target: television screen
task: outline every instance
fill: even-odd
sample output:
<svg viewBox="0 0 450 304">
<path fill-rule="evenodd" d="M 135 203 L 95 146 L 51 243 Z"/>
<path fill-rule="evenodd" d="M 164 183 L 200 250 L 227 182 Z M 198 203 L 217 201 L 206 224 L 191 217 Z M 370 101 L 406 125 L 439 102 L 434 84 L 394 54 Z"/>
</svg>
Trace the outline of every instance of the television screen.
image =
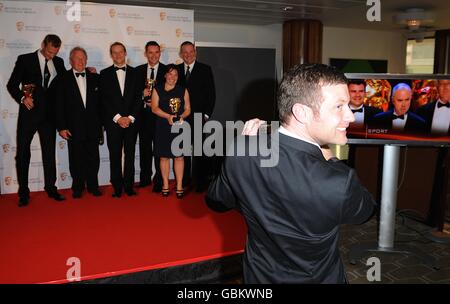
<svg viewBox="0 0 450 304">
<path fill-rule="evenodd" d="M 349 80 L 350 107 L 355 117 L 355 121 L 351 123 L 347 131 L 349 143 L 398 143 L 420 145 L 450 145 L 450 75 L 401 75 L 379 74 L 345 74 Z"/>
</svg>

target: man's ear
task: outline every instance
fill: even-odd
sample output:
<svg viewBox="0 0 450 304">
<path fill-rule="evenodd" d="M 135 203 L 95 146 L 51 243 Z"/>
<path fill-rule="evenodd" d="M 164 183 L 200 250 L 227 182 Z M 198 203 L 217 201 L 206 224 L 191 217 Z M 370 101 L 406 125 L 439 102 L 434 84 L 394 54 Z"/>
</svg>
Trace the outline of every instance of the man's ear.
<svg viewBox="0 0 450 304">
<path fill-rule="evenodd" d="M 311 108 L 307 106 L 302 104 L 296 103 L 292 108 L 292 113 L 294 118 L 299 122 L 303 124 L 308 124 L 312 118 L 313 117 L 313 113 Z"/>
</svg>

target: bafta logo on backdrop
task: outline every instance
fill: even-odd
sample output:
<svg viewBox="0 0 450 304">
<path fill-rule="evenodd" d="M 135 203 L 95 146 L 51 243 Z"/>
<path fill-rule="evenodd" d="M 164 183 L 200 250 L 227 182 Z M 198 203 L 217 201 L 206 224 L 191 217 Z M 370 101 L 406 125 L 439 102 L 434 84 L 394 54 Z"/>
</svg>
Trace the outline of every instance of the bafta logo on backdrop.
<svg viewBox="0 0 450 304">
<path fill-rule="evenodd" d="M 166 12 L 164 11 L 160 11 L 159 17 L 160 15 L 160 20 L 163 21 L 166 19 Z"/>
<path fill-rule="evenodd" d="M 3 144 L 2 147 L 4 154 L 8 153 L 10 150 L 10 144 Z"/>
<path fill-rule="evenodd" d="M 16 27 L 17 31 L 21 32 L 21 30 L 22 32 L 25 26 L 23 21 L 19 21 L 17 22 L 16 23 Z"/>
<path fill-rule="evenodd" d="M 0 3 L 0 12 L 2 12 L 4 7 L 4 4 L 2 3 Z"/>
<path fill-rule="evenodd" d="M 81 24 L 77 24 L 79 23 L 75 24 L 74 23 L 73 29 L 74 33 L 78 34 L 79 32 L 80 34 L 81 28 Z"/>
<path fill-rule="evenodd" d="M 5 39 L 0 39 L 0 49 L 3 49 L 5 46 Z"/>
<path fill-rule="evenodd" d="M 64 149 L 66 145 L 66 141 L 64 140 L 62 140 L 58 142 L 59 147 L 62 151 Z"/>
<path fill-rule="evenodd" d="M 132 35 L 134 32 L 134 27 L 132 26 L 127 26 L 126 30 L 128 35 Z"/>
<path fill-rule="evenodd" d="M 55 15 L 59 16 L 61 15 L 63 11 L 63 7 L 58 5 L 57 5 L 55 6 L 54 7 L 54 11 Z"/>
<path fill-rule="evenodd" d="M 114 8 L 110 8 L 112 9 L 109 9 L 109 14 L 110 18 L 115 18 L 115 17 L 117 13 L 115 9 Z"/>
<path fill-rule="evenodd" d="M 181 37 L 182 33 L 182 32 L 181 28 L 176 28 L 175 33 L 176 37 L 179 38 Z"/>
<path fill-rule="evenodd" d="M 61 171 L 60 176 L 61 181 L 65 181 L 66 180 L 68 176 L 67 172 L 62 172 Z"/>
<path fill-rule="evenodd" d="M 4 182 L 6 186 L 10 186 L 12 183 L 12 178 L 11 176 L 7 176 L 4 178 Z"/>
<path fill-rule="evenodd" d="M 4 109 L 1 111 L 1 115 L 3 119 L 7 119 L 9 115 L 9 113 L 8 109 Z"/>
</svg>

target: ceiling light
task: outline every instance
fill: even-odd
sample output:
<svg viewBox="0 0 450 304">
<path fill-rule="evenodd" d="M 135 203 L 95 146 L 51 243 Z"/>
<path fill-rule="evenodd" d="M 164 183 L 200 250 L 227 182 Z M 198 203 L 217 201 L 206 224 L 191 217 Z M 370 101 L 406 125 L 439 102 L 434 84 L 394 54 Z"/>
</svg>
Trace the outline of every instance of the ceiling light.
<svg viewBox="0 0 450 304">
<path fill-rule="evenodd" d="M 428 12 L 423 9 L 419 8 L 412 8 L 393 16 L 394 23 L 400 24 L 407 25 L 410 31 L 415 31 L 419 29 L 422 25 L 432 23 L 434 22 L 434 14 Z"/>
</svg>

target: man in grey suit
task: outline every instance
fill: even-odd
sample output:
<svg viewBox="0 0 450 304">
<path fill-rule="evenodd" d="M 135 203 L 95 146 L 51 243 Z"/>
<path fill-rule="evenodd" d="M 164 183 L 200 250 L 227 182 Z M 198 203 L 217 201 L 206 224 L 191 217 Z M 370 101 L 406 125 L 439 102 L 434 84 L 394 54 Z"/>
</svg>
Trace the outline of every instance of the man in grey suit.
<svg viewBox="0 0 450 304">
<path fill-rule="evenodd" d="M 278 163 L 270 167 L 261 167 L 262 160 L 267 159 L 261 151 L 255 156 L 238 156 L 230 150 L 226 158 L 220 174 L 209 187 L 207 201 L 209 207 L 217 211 L 224 211 L 234 208 L 241 212 L 245 218 L 248 229 L 247 243 L 244 259 L 244 282 L 249 283 L 346 283 L 344 266 L 340 257 L 338 244 L 340 224 L 360 224 L 372 215 L 375 204 L 372 196 L 361 184 L 354 170 L 334 157 L 327 145 L 332 144 L 344 145 L 347 141 L 346 130 L 355 119 L 349 107 L 349 95 L 345 75 L 333 68 L 319 64 L 297 65 L 286 73 L 279 90 L 278 105 L 281 127 L 269 136 L 271 150 L 278 153 Z M 233 145 L 241 151 L 256 151 L 260 144 L 245 137 Z M 258 147 L 249 146 L 253 141 Z"/>
</svg>

